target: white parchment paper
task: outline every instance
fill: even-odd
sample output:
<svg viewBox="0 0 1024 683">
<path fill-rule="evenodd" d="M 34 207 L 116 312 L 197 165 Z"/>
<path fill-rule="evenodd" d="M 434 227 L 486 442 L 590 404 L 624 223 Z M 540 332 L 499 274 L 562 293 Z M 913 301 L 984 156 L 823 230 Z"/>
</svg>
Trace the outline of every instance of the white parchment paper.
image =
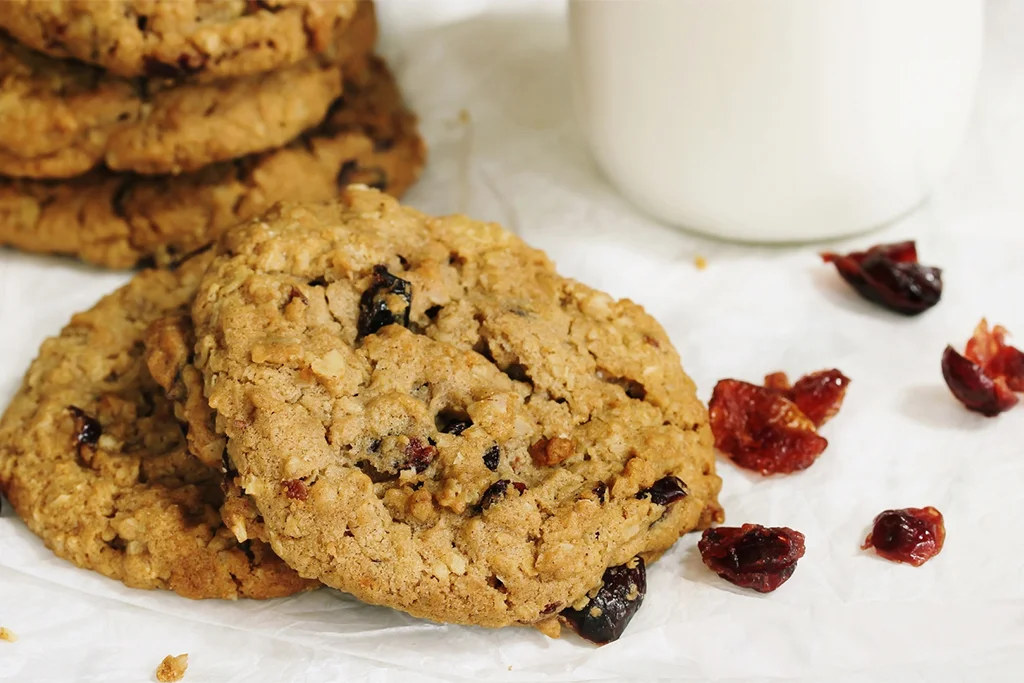
<svg viewBox="0 0 1024 683">
<path fill-rule="evenodd" d="M 791 477 L 764 479 L 720 462 L 728 521 L 793 526 L 807 535 L 807 553 L 790 582 L 767 597 L 736 589 L 705 570 L 690 536 L 650 569 L 647 599 L 622 640 L 597 650 L 571 637 L 556 642 L 528 629 L 488 630 L 432 624 L 327 591 L 272 602 L 192 602 L 169 594 L 134 590 L 56 559 L 5 506 L 0 519 L 0 623 L 21 636 L 17 643 L 0 643 L 0 681 L 148 681 L 163 655 L 190 652 L 189 683 L 233 681 L 553 681 L 674 679 L 692 681 L 1020 681 L 1024 663 L 1024 549 L 1018 523 L 1024 504 L 1024 407 L 990 420 L 969 413 L 952 399 L 940 378 L 939 359 L 946 342 L 962 346 L 982 314 L 1024 335 L 1024 49 L 1024 2 L 991 0 L 986 64 L 970 139 L 952 175 L 922 209 L 876 235 L 828 246 L 851 248 L 886 240 L 917 238 L 923 261 L 945 268 L 946 289 L 941 305 L 920 318 L 904 319 L 874 308 L 854 296 L 815 255 L 820 247 L 758 248 L 716 243 L 659 226 L 621 199 L 592 166 L 570 116 L 562 2 L 383 0 L 384 49 L 421 119 L 433 155 L 426 173 L 407 201 L 431 213 L 459 211 L 501 222 L 551 254 L 566 275 L 640 302 L 665 324 L 704 399 L 722 376 L 754 380 L 781 368 L 792 374 L 838 366 L 854 380 L 841 414 L 823 430 L 831 446 L 811 469 Z M 0 400 L 6 402 L 43 339 L 126 278 L 57 260 L 0 251 Z M 920 569 L 894 565 L 858 550 L 874 515 L 887 507 L 935 505 L 945 514 L 948 534 L 944 553 Z M 693 267 L 697 254 L 708 258 L 706 271 Z"/>
</svg>

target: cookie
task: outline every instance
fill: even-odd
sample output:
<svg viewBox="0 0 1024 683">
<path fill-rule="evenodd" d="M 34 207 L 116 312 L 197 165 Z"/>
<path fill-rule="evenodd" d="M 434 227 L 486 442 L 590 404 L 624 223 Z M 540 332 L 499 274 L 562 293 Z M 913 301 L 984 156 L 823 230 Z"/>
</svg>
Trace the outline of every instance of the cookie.
<svg viewBox="0 0 1024 683">
<path fill-rule="evenodd" d="M 279 200 L 328 200 L 351 181 L 373 184 L 397 195 L 405 191 L 417 177 L 424 163 L 425 149 L 417 130 L 415 118 L 403 105 L 395 83 L 382 60 L 371 57 L 367 79 L 347 81 L 344 96 L 336 103 L 322 125 L 281 149 L 207 167 L 193 174 L 149 177 L 98 170 L 67 182 L 0 179 L 0 243 L 31 252 L 73 255 L 85 261 L 110 268 L 130 268 L 146 260 L 164 266 L 213 240 L 224 229 L 264 211 Z"/>
<path fill-rule="evenodd" d="M 342 94 L 344 64 L 351 73 L 358 73 L 377 36 L 373 4 L 364 2 L 329 56 L 310 58 L 283 70 L 211 83 L 172 82 L 159 79 L 127 79 L 107 76 L 99 68 L 40 55 L 0 35 L 0 82 L 4 83 L 0 103 L 0 174 L 16 177 L 67 178 L 80 175 L 102 163 L 112 170 L 152 174 L 192 172 L 206 165 L 282 146 L 323 120 L 332 102 Z"/>
<path fill-rule="evenodd" d="M 104 68 L 121 77 L 179 78 L 185 75 L 205 79 L 246 75 L 276 70 L 328 49 L 337 33 L 342 31 L 355 12 L 357 0 L 174 0 L 168 3 L 155 0 L 4 0 L 0 26 L 22 43 L 55 57 L 72 57 Z"/>
<path fill-rule="evenodd" d="M 287 595 L 317 586 L 294 573 L 259 540 L 240 544 L 222 522 L 219 511 L 222 500 L 220 472 L 205 466 L 189 453 L 173 408 L 143 362 L 143 341 L 148 325 L 156 318 L 189 302 L 211 255 L 205 252 L 184 263 L 178 270 L 146 270 L 88 311 L 75 316 L 59 335 L 46 341 L 27 373 L 21 387 L 0 422 L 0 488 L 24 522 L 61 558 L 138 588 L 168 589 L 190 598 L 267 598 Z"/>
<path fill-rule="evenodd" d="M 498 226 L 461 217 L 429 218 L 370 188 L 353 186 L 336 203 L 279 205 L 262 217 L 226 232 L 196 296 L 191 315 L 196 329 L 195 366 L 203 373 L 205 394 L 245 492 L 257 506 L 273 549 L 299 572 L 368 601 L 439 621 L 484 625 L 540 624 L 547 634 L 557 630 L 556 615 L 599 587 L 606 569 L 630 563 L 635 556 L 653 561 L 683 534 L 721 517 L 708 416 L 663 329 L 635 303 L 617 300 L 559 275 L 547 258 Z"/>
<path fill-rule="evenodd" d="M 242 490 L 238 475 L 225 455 L 226 439 L 216 432 L 213 412 L 204 398 L 202 375 L 192 363 L 195 338 L 190 315 L 191 300 L 181 308 L 153 322 L 146 333 L 144 355 L 151 374 L 173 405 L 175 416 L 184 425 L 189 452 L 208 467 L 223 473 L 224 500 L 220 509 L 223 522 L 233 533 L 239 542 L 256 539 L 267 543 L 268 537 L 259 511 Z"/>
</svg>

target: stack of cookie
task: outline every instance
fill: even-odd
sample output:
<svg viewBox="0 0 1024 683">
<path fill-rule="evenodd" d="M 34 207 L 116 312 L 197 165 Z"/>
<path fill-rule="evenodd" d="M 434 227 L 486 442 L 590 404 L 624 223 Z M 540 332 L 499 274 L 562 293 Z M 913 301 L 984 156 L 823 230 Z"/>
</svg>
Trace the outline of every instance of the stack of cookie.
<svg viewBox="0 0 1024 683">
<path fill-rule="evenodd" d="M 362 182 L 399 195 L 416 179 L 426 155 L 412 115 L 405 109 L 387 66 L 373 52 L 377 31 L 373 4 L 368 0 L 178 0 L 162 3 L 145 0 L 6 0 L 0 16 L 0 243 L 35 252 L 69 254 L 103 267 L 124 268 L 143 263 L 169 264 L 207 243 L 228 226 L 261 213 L 278 200 L 328 200 L 349 182 Z"/>
<path fill-rule="evenodd" d="M 369 187 L 352 185 L 333 203 L 280 203 L 264 215 L 225 232 L 214 248 L 190 255 L 172 269 L 144 271 L 45 343 L 0 424 L 0 487 L 24 521 L 61 557 L 137 587 L 169 589 L 190 597 L 276 597 L 326 584 L 367 602 L 446 622 L 487 626 L 532 625 L 553 636 L 565 623 L 596 643 L 616 639 L 639 606 L 646 590 L 645 567 L 685 533 L 722 519 L 708 417 L 663 328 L 639 307 L 559 276 L 546 256 L 499 227 L 462 217 L 430 218 Z"/>
</svg>

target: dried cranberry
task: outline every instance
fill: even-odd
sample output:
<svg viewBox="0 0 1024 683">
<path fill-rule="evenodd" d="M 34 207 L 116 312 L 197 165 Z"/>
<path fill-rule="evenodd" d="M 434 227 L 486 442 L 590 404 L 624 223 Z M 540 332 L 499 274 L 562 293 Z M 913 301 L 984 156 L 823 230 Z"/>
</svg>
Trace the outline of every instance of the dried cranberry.
<svg viewBox="0 0 1024 683">
<path fill-rule="evenodd" d="M 984 373 L 994 379 L 1001 377 L 1005 380 L 1009 389 L 1019 392 L 1024 392 L 1024 352 L 1007 344 L 1008 331 L 998 324 L 990 330 L 986 320 L 982 319 L 976 328 L 972 337 L 967 343 L 964 356 L 968 359 L 981 366 Z"/>
<path fill-rule="evenodd" d="M 908 315 L 916 315 L 932 307 L 940 301 L 942 289 L 941 269 L 922 265 L 918 262 L 915 243 L 910 241 L 891 244 L 877 245 L 864 252 L 854 252 L 844 255 L 828 252 L 821 255 L 825 263 L 833 263 L 842 277 L 863 297 L 896 312 Z"/>
<path fill-rule="evenodd" d="M 873 547 L 878 555 L 891 561 L 919 566 L 939 553 L 942 549 L 945 537 L 945 530 L 943 516 L 936 508 L 930 506 L 923 508 L 910 508 L 884 511 L 875 518 L 872 529 L 861 548 L 866 549 Z"/>
<path fill-rule="evenodd" d="M 731 458 L 738 466 L 757 471 L 764 475 L 795 472 L 809 467 L 825 449 L 828 442 L 816 432 L 813 422 L 803 414 L 795 404 L 775 390 L 732 379 L 718 381 L 709 404 L 709 414 L 716 447 Z"/>
<path fill-rule="evenodd" d="M 607 568 L 603 575 L 601 587 L 580 610 L 569 607 L 560 613 L 561 618 L 582 637 L 597 644 L 602 645 L 616 640 L 620 637 L 642 603 L 646 592 L 646 573 L 644 561 L 638 556 L 626 564 Z"/>
<path fill-rule="evenodd" d="M 434 445 L 427 443 L 416 437 L 411 437 L 403 452 L 407 459 L 402 469 L 413 468 L 418 474 L 427 469 L 437 454 L 437 450 Z"/>
<path fill-rule="evenodd" d="M 766 375 L 764 381 L 764 386 L 767 388 L 779 391 L 784 393 L 789 391 L 792 387 L 792 385 L 788 378 L 788 375 L 784 372 L 778 371 Z"/>
<path fill-rule="evenodd" d="M 685 483 L 679 478 L 675 476 L 669 475 L 657 481 L 649 488 L 638 492 L 635 497 L 641 499 L 649 497 L 652 503 L 659 505 L 666 506 L 676 501 L 686 497 L 689 493 Z"/>
<path fill-rule="evenodd" d="M 304 501 L 307 499 L 309 490 L 308 487 L 302 479 L 295 479 L 282 482 L 285 488 L 285 493 L 288 498 L 293 500 Z"/>
<path fill-rule="evenodd" d="M 92 448 L 96 446 L 102 433 L 102 428 L 99 422 L 94 418 L 81 409 L 75 406 L 69 406 L 68 410 L 73 415 L 75 426 L 75 442 L 80 454 L 83 447 L 88 447 Z"/>
<path fill-rule="evenodd" d="M 458 420 L 451 422 L 441 430 L 444 433 L 457 436 L 462 434 L 462 433 L 473 425 L 472 421 L 468 420 Z"/>
<path fill-rule="evenodd" d="M 850 380 L 838 369 L 829 369 L 807 374 L 786 390 L 784 395 L 790 400 L 818 427 L 822 426 L 838 412 L 844 399 Z M 766 376 L 766 387 L 770 381 Z"/>
<path fill-rule="evenodd" d="M 480 500 L 479 507 L 481 511 L 486 509 L 506 496 L 507 490 L 510 485 L 521 494 L 525 492 L 527 486 L 522 482 L 511 482 L 505 479 L 500 479 L 486 489 Z"/>
<path fill-rule="evenodd" d="M 482 458 L 484 464 L 490 471 L 496 471 L 500 461 L 500 449 L 496 444 L 487 450 L 483 455 Z"/>
<path fill-rule="evenodd" d="M 947 346 L 942 358 L 942 372 L 944 380 L 955 397 L 969 409 L 989 417 L 993 417 L 1013 407 L 1018 402 L 1018 398 L 1007 385 L 1006 380 L 1001 377 L 993 379 L 985 374 L 981 366 L 958 353 L 951 346 Z"/>
<path fill-rule="evenodd" d="M 733 584 L 765 593 L 773 591 L 788 580 L 795 570 L 797 562 L 805 553 L 805 539 L 803 533 L 784 527 L 768 527 L 752 524 L 745 524 L 740 527 L 719 527 L 706 529 L 698 543 L 698 547 L 705 565 Z"/>
<path fill-rule="evenodd" d="M 388 325 L 397 324 L 408 327 L 410 314 L 412 294 L 412 285 L 407 281 L 390 274 L 384 265 L 374 266 L 370 287 L 362 294 L 360 301 L 360 313 L 358 321 L 358 338 L 373 334 Z"/>
</svg>

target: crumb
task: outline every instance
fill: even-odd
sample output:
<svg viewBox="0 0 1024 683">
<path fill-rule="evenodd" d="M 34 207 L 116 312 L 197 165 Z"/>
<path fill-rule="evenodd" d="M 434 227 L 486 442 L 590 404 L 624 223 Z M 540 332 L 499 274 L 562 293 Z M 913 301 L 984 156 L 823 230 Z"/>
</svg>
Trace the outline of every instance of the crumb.
<svg viewBox="0 0 1024 683">
<path fill-rule="evenodd" d="M 173 683 L 181 680 L 185 674 L 188 664 L 188 653 L 175 656 L 170 655 L 166 656 L 157 668 L 156 673 L 156 679 L 162 683 Z"/>
<path fill-rule="evenodd" d="M 468 124 L 471 120 L 469 111 L 464 108 L 460 109 L 458 117 L 459 122 L 463 124 Z"/>
<path fill-rule="evenodd" d="M 696 255 L 694 259 L 694 263 L 695 267 L 699 270 L 703 270 L 707 268 L 707 262 L 706 258 L 700 255 Z"/>
<path fill-rule="evenodd" d="M 512 665 L 508 665 L 508 671 L 512 671 Z"/>
<path fill-rule="evenodd" d="M 17 637 L 15 633 L 8 629 L 4 627 L 0 627 L 0 641 L 13 642 L 17 641 Z"/>
</svg>

